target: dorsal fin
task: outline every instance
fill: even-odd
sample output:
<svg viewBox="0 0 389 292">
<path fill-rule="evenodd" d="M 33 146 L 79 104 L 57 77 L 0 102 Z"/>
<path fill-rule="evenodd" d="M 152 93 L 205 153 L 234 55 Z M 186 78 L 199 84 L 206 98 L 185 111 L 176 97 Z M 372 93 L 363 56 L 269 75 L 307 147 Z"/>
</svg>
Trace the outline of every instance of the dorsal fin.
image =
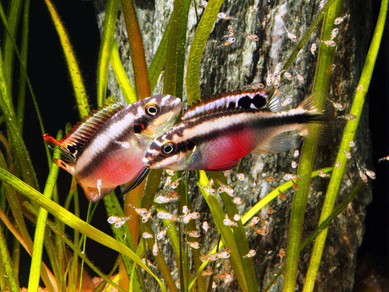
<svg viewBox="0 0 389 292">
<path fill-rule="evenodd" d="M 104 107 L 98 110 L 93 111 L 89 116 L 84 118 L 82 122 L 77 123 L 58 143 L 62 149 L 68 152 L 68 156 L 73 157 L 71 158 L 76 159 L 78 151 L 84 147 L 89 140 L 103 124 L 118 112 L 124 107 L 124 105 L 118 104 L 113 104 Z"/>
<path fill-rule="evenodd" d="M 215 95 L 211 97 L 204 98 L 188 107 L 188 108 L 184 113 L 181 120 L 186 120 L 190 118 L 197 117 L 203 115 L 220 111 L 239 109 L 263 109 L 267 103 L 266 98 L 268 97 L 268 93 L 266 89 L 259 89 L 261 90 L 249 91 L 238 91 L 228 92 L 220 94 Z"/>
</svg>

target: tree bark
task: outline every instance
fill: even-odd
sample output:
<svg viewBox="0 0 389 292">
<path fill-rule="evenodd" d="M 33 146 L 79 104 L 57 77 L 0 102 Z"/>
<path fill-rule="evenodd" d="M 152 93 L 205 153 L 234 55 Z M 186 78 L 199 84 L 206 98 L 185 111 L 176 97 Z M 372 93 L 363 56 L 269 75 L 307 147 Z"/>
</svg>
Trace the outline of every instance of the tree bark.
<svg viewBox="0 0 389 292">
<path fill-rule="evenodd" d="M 295 34 L 298 38 L 302 37 L 319 11 L 319 1 L 287 0 L 273 1 L 242 0 L 238 1 L 225 1 L 220 11 L 234 18 L 229 20 L 218 19 L 204 49 L 200 73 L 202 97 L 233 90 L 242 90 L 260 82 L 264 84 L 269 73 L 275 72 L 277 65 L 288 58 L 296 43 L 288 37 L 288 32 Z M 337 113 L 334 134 L 329 144 L 318 148 L 315 169 L 333 165 L 345 123 L 341 116 L 348 113 L 367 50 L 371 29 L 371 4 L 367 1 L 344 1 L 344 21 L 340 25 L 329 99 L 342 104 L 346 110 Z M 371 187 L 367 186 L 331 224 L 316 284 L 315 291 L 352 291 L 356 264 L 356 252 L 361 243 L 364 230 L 365 207 L 371 201 Z M 248 229 L 247 235 L 250 247 L 258 252 L 254 259 L 258 283 L 262 291 L 284 263 L 286 259 L 280 259 L 279 250 L 286 247 L 293 191 L 286 193 L 287 200 L 276 199 L 258 214 L 263 224 L 267 223 L 268 231 L 266 235 L 258 235 L 254 229 Z M 238 209 L 242 215 L 273 189 L 283 183 L 284 174 L 297 172 L 291 167 L 294 151 L 276 155 L 248 156 L 243 159 L 240 171 L 245 174 L 245 181 L 238 181 L 234 170 L 229 176 L 229 180 L 234 186 L 237 196 L 243 197 L 243 203 Z M 150 65 L 173 8 L 173 1 L 158 0 L 150 1 L 135 1 L 146 54 L 146 63 Z M 279 88 L 281 95 L 293 97 L 293 107 L 310 94 L 316 66 L 317 53 L 311 54 L 311 44 L 319 41 L 320 31 L 319 27 L 300 52 L 289 70 L 293 77 L 291 81 L 283 78 Z M 357 165 L 369 164 L 370 150 L 370 140 L 366 113 L 362 118 L 352 154 L 348 164 L 339 195 L 339 203 L 349 194 L 359 177 Z M 303 231 L 303 240 L 307 238 L 317 226 L 328 179 L 318 178 L 312 180 Z M 123 18 L 121 13 L 118 18 L 116 35 L 123 63 L 130 79 L 133 80 L 129 48 Z M 191 3 L 187 34 L 188 41 L 186 53 L 188 54 L 196 27 L 203 11 L 200 0 L 196 0 Z M 193 211 L 201 212 L 201 220 L 211 221 L 209 210 L 197 187 L 192 185 L 191 194 Z M 296 289 L 301 291 L 310 258 L 311 246 L 301 254 Z M 200 240 L 205 252 L 213 248 L 219 236 L 214 228 Z M 236 42 L 226 46 L 226 37 L 227 25 L 234 25 Z M 96 0 L 95 4 L 100 28 L 104 17 L 104 1 Z M 112 73 L 109 82 L 109 90 L 115 96 L 120 97 L 121 93 Z M 153 93 L 161 93 L 164 84 L 161 77 Z M 270 290 L 279 292 L 282 288 L 282 277 Z M 243 34 L 257 34 L 259 41 L 248 40 Z M 172 249 L 166 248 L 165 253 L 167 261 L 173 261 L 174 255 L 169 254 Z M 232 281 L 227 288 L 240 290 L 236 281 Z M 304 77 L 304 82 L 297 81 L 297 73 Z M 265 178 L 274 177 L 273 182 Z"/>
</svg>

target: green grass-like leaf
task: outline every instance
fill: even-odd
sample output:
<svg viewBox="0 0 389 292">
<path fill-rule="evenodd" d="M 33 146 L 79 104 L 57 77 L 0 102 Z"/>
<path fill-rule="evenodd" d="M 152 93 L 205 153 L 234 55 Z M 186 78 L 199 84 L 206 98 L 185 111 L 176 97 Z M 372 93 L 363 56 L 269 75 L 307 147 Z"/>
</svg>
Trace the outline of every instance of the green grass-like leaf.
<svg viewBox="0 0 389 292">
<path fill-rule="evenodd" d="M 168 40 L 171 23 L 171 17 L 162 37 L 152 61 L 149 67 L 148 72 L 150 86 L 150 90 L 152 91 L 157 83 L 160 75 L 164 67 L 166 60 L 167 53 L 168 47 Z"/>
<path fill-rule="evenodd" d="M 104 24 L 101 41 L 97 69 L 97 103 L 99 107 L 103 106 L 106 96 L 109 64 L 112 47 L 114 39 L 114 34 L 116 25 L 116 21 L 119 9 L 119 1 L 113 0 L 108 0 L 106 4 Z"/>
<path fill-rule="evenodd" d="M 33 168 L 32 163 L 22 136 L 18 121 L 12 104 L 12 100 L 11 89 L 7 86 L 5 69 L 3 59 L 2 51 L 0 50 L 0 109 L 4 116 L 8 131 L 7 131 L 9 136 L 11 148 L 14 150 L 14 154 L 21 169 L 22 175 L 26 182 L 35 188 L 38 188 L 38 184 L 34 169 Z"/>
<path fill-rule="evenodd" d="M 123 67 L 123 65 L 121 61 L 118 49 L 118 46 L 116 41 L 115 40 L 112 47 L 111 58 L 111 64 L 117 81 L 120 87 L 122 92 L 125 99 L 128 104 L 137 101 L 137 98 L 135 90 L 132 85 L 128 78 L 128 77 Z"/>
<path fill-rule="evenodd" d="M 250 250 L 243 225 L 242 221 L 238 221 L 237 226 L 233 228 L 233 232 L 235 241 L 238 248 L 239 253 L 242 263 L 243 268 L 243 272 L 245 276 L 248 288 L 248 291 L 256 291 L 258 288 L 255 272 L 252 260 L 251 258 L 243 258 Z M 222 199 L 226 213 L 230 219 L 234 217 L 234 215 L 239 213 L 237 207 L 235 203 L 233 203 L 232 198 L 225 192 L 220 194 Z M 227 184 L 224 176 L 222 172 L 212 172 L 211 175 L 215 182 L 216 189 L 219 185 L 218 182 L 222 183 L 223 185 Z"/>
<path fill-rule="evenodd" d="M 4 42 L 3 46 L 4 56 L 4 62 L 5 74 L 7 77 L 7 86 L 12 89 L 12 82 L 14 71 L 14 60 L 15 52 L 13 49 L 13 42 L 16 37 L 17 31 L 19 24 L 20 15 L 22 10 L 22 4 L 23 4 L 21 0 L 10 0 L 8 3 L 8 15 L 7 19 L 8 27 L 8 31 L 4 31 Z"/>
<path fill-rule="evenodd" d="M 213 219 L 218 230 L 222 237 L 223 242 L 230 248 L 230 256 L 229 260 L 234 271 L 234 275 L 235 275 L 239 283 L 240 287 L 243 291 L 253 291 L 249 289 L 253 288 L 248 286 L 247 280 L 244 273 L 244 269 L 242 260 L 237 243 L 235 240 L 234 233 L 233 229 L 231 227 L 224 225 L 223 221 L 225 218 L 225 214 L 219 202 L 215 196 L 209 194 L 204 187 L 209 186 L 209 181 L 204 171 L 198 171 L 198 181 L 200 188 L 200 190 L 204 197 L 209 207 L 212 214 Z"/>
<path fill-rule="evenodd" d="M 188 105 L 200 99 L 200 81 L 199 79 L 201 59 L 202 55 L 206 42 L 213 27 L 221 6 L 224 1 L 222 0 L 210 0 L 202 16 L 196 31 L 191 47 L 188 58 L 187 72 L 186 79 L 186 85 Z"/>
<path fill-rule="evenodd" d="M 340 163 L 340 166 L 334 168 L 326 194 L 319 222 L 321 225 L 333 210 L 347 163 L 347 159 L 343 151 L 350 151 L 350 142 L 354 140 L 361 116 L 367 91 L 369 87 L 372 76 L 384 29 L 388 6 L 388 0 L 382 0 L 380 11 L 373 37 L 365 62 L 351 108 L 350 113 L 356 116 L 355 120 L 347 121 L 337 156 L 335 161 Z M 313 291 L 317 273 L 321 260 L 325 242 L 328 231 L 328 227 L 316 238 L 303 290 L 304 291 Z"/>
<path fill-rule="evenodd" d="M 26 72 L 25 67 L 27 63 L 28 49 L 29 20 L 29 16 L 30 0 L 25 0 L 24 5 L 22 16 L 22 23 L 21 46 L 21 50 L 20 55 L 21 59 L 20 70 L 20 80 L 18 93 L 17 112 L 17 116 L 21 130 L 23 131 L 22 127 L 24 122 L 25 103 L 26 95 L 27 76 Z"/>
<path fill-rule="evenodd" d="M 301 242 L 302 226 L 304 219 L 305 211 L 308 198 L 311 176 L 317 145 L 317 141 L 320 136 L 320 126 L 317 125 L 311 128 L 310 139 L 305 139 L 302 149 L 297 175 L 300 177 L 299 182 L 299 188 L 293 198 L 292 210 L 290 219 L 287 249 L 286 253 L 285 274 L 283 287 L 283 291 L 292 291 L 294 290 L 298 268 L 299 250 Z M 331 70 L 335 54 L 335 48 L 327 46 L 322 42 L 319 47 L 318 59 L 313 88 L 313 92 L 317 100 L 317 104 L 326 104 L 320 100 L 325 100 L 329 91 L 330 78 L 331 74 Z M 343 1 L 335 1 L 327 12 L 323 22 L 321 40 L 326 40 L 331 39 L 331 32 L 334 26 L 334 19 L 340 14 L 343 7 Z"/>
<path fill-rule="evenodd" d="M 1 263 L 3 267 L 5 272 L 7 285 L 9 290 L 13 292 L 20 291 L 19 284 L 17 277 L 14 270 L 12 260 L 8 250 L 6 239 L 4 235 L 3 229 L 0 226 L 0 253 Z M 4 287 L 0 287 L 3 291 L 7 289 L 3 283 Z"/>
<path fill-rule="evenodd" d="M 50 213 L 66 224 L 70 227 L 80 232 L 103 245 L 108 247 L 132 259 L 137 264 L 140 266 L 156 279 L 163 292 L 167 290 L 161 281 L 155 275 L 141 260 L 133 251 L 123 244 L 117 241 L 111 237 L 90 225 L 73 214 L 44 196 L 40 193 L 10 173 L 0 168 L 0 180 L 12 186 L 16 190 L 45 209 Z"/>
<path fill-rule="evenodd" d="M 186 39 L 187 23 L 190 1 L 188 0 L 174 0 L 174 8 L 171 19 L 168 42 L 168 47 L 165 66 L 164 85 L 164 92 L 174 95 L 178 97 L 182 97 L 184 77 L 185 49 Z"/>
<path fill-rule="evenodd" d="M 41 208 L 38 213 L 37 221 L 35 231 L 32 258 L 30 269 L 30 275 L 29 279 L 28 288 L 30 291 L 34 291 L 38 290 L 39 286 L 40 275 L 40 271 L 42 260 L 43 248 L 43 244 L 45 237 L 46 222 L 48 214 L 46 210 Z M 50 199 L 52 195 L 54 188 L 56 184 L 56 180 L 58 175 L 58 166 L 54 163 L 52 163 L 45 187 L 43 193 L 44 196 Z M 54 150 L 53 160 L 54 160 L 60 157 L 59 149 Z M 61 138 L 62 134 L 57 135 L 57 141 Z"/>
<path fill-rule="evenodd" d="M 86 91 L 78 63 L 76 59 L 75 53 L 72 47 L 71 43 L 67 34 L 64 26 L 54 6 L 50 0 L 45 0 L 48 9 L 58 34 L 68 67 L 69 74 L 71 79 L 78 108 L 80 116 L 82 118 L 88 115 L 90 110 Z"/>
</svg>

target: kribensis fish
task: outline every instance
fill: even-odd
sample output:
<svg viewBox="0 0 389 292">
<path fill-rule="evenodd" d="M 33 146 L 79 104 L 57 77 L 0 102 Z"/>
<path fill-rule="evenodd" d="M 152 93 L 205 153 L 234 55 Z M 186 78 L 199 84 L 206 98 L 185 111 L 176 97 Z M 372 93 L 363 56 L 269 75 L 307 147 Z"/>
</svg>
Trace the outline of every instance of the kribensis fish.
<svg viewBox="0 0 389 292">
<path fill-rule="evenodd" d="M 234 92 L 213 97 L 192 106 L 183 116 L 182 122 L 174 126 L 164 134 L 154 140 L 150 146 L 143 160 L 148 168 L 160 168 L 176 170 L 224 170 L 232 168 L 245 156 L 250 153 L 262 154 L 282 152 L 297 147 L 298 136 L 309 136 L 312 123 L 320 123 L 327 119 L 327 115 L 323 109 L 324 105 L 318 105 L 313 97 L 306 98 L 297 108 L 279 111 L 282 107 L 279 99 L 275 98 L 269 100 L 264 90 L 249 92 Z"/>
<path fill-rule="evenodd" d="M 142 160 L 148 147 L 156 137 L 162 134 L 173 125 L 182 107 L 180 99 L 169 95 L 156 95 L 125 106 L 116 104 L 105 107 L 92 115 L 83 123 L 75 126 L 62 140 L 57 141 L 46 133 L 44 137 L 49 145 L 58 145 L 61 149 L 63 158 L 56 161 L 57 165 L 74 175 L 77 181 L 83 189 L 88 199 L 94 202 L 98 201 L 119 185 L 130 182 L 130 188 L 136 186 L 148 172 Z"/>
</svg>

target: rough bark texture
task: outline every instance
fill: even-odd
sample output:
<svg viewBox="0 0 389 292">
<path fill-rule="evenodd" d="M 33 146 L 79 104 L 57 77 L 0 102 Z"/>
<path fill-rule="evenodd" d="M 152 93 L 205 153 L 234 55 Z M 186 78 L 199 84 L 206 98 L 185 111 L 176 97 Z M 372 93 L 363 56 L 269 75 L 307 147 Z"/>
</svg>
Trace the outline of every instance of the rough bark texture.
<svg viewBox="0 0 389 292">
<path fill-rule="evenodd" d="M 261 82 L 265 84 L 268 73 L 275 71 L 278 63 L 285 61 L 296 44 L 287 37 L 286 29 L 299 37 L 303 35 L 319 10 L 319 1 L 307 1 L 301 0 L 279 1 L 241 0 L 239 1 L 225 1 L 221 10 L 237 20 L 217 20 L 205 49 L 200 73 L 201 79 L 201 93 L 202 97 L 231 90 L 244 89 L 249 85 Z M 371 199 L 371 191 L 368 185 L 354 200 L 344 212 L 336 218 L 331 225 L 316 285 L 314 291 L 352 291 L 356 261 L 356 251 L 361 242 L 364 229 L 365 208 Z M 342 103 L 346 111 L 336 113 L 340 116 L 348 112 L 352 96 L 357 84 L 367 49 L 371 28 L 370 14 L 371 9 L 369 1 L 345 1 L 343 16 L 348 15 L 340 26 L 330 95 L 330 99 Z M 264 288 L 280 268 L 285 260 L 278 255 L 280 248 L 286 249 L 290 212 L 293 193 L 288 192 L 286 201 L 275 200 L 258 214 L 268 229 L 267 235 L 262 236 L 257 234 L 254 229 L 248 229 L 249 246 L 257 251 L 254 261 L 260 289 Z M 238 207 L 242 214 L 277 186 L 284 182 L 282 179 L 286 173 L 296 173 L 290 163 L 296 159 L 291 152 L 277 155 L 244 157 L 241 170 L 246 176 L 245 181 L 236 181 L 236 172 L 231 172 L 229 179 L 232 183 L 238 196 L 243 197 L 244 203 Z M 173 7 L 173 0 L 136 1 L 139 24 L 142 31 L 148 66 L 156 50 Z M 310 51 L 311 44 L 320 38 L 318 28 L 307 45 L 303 48 L 289 70 L 294 75 L 292 80 L 282 79 L 280 90 L 284 97 L 292 96 L 295 105 L 311 92 L 316 65 L 317 54 L 313 55 Z M 363 115 L 352 158 L 349 162 L 339 196 L 339 202 L 350 192 L 359 176 L 356 164 L 366 165 L 370 156 L 370 150 L 367 115 Z M 316 178 L 312 182 L 305 220 L 303 234 L 303 240 L 314 230 L 317 225 L 328 179 Z M 328 146 L 318 148 L 315 168 L 326 167 L 334 164 L 334 159 L 344 127 L 344 120 L 340 118 L 336 124 L 334 139 Z M 132 77 L 130 54 L 122 16 L 120 13 L 116 34 L 122 58 L 131 81 Z M 188 53 L 195 29 L 203 11 L 200 0 L 192 1 L 187 33 L 188 39 Z M 192 208 L 202 214 L 201 220 L 211 221 L 208 208 L 197 188 L 192 186 Z M 302 253 L 296 289 L 301 290 L 310 257 L 310 248 Z M 201 239 L 203 253 L 213 248 L 217 240 L 217 232 L 213 229 Z M 227 38 L 223 38 L 229 24 L 234 26 L 236 33 L 236 42 L 228 46 L 223 45 Z M 104 3 L 95 1 L 100 27 L 102 23 Z M 116 96 L 121 95 L 114 78 L 110 78 L 109 90 Z M 244 38 L 243 33 L 259 35 L 259 42 L 251 41 Z M 153 93 L 162 93 L 162 80 L 160 80 Z M 281 279 L 270 291 L 280 291 L 282 287 Z M 236 280 L 229 284 L 228 289 L 239 290 Z M 175 258 L 169 255 L 171 249 L 168 245 L 164 251 L 168 260 Z M 304 77 L 305 83 L 299 82 L 296 77 L 297 72 Z M 264 178 L 272 176 L 276 179 L 270 182 Z M 269 207 L 274 210 L 270 215 Z"/>
</svg>

